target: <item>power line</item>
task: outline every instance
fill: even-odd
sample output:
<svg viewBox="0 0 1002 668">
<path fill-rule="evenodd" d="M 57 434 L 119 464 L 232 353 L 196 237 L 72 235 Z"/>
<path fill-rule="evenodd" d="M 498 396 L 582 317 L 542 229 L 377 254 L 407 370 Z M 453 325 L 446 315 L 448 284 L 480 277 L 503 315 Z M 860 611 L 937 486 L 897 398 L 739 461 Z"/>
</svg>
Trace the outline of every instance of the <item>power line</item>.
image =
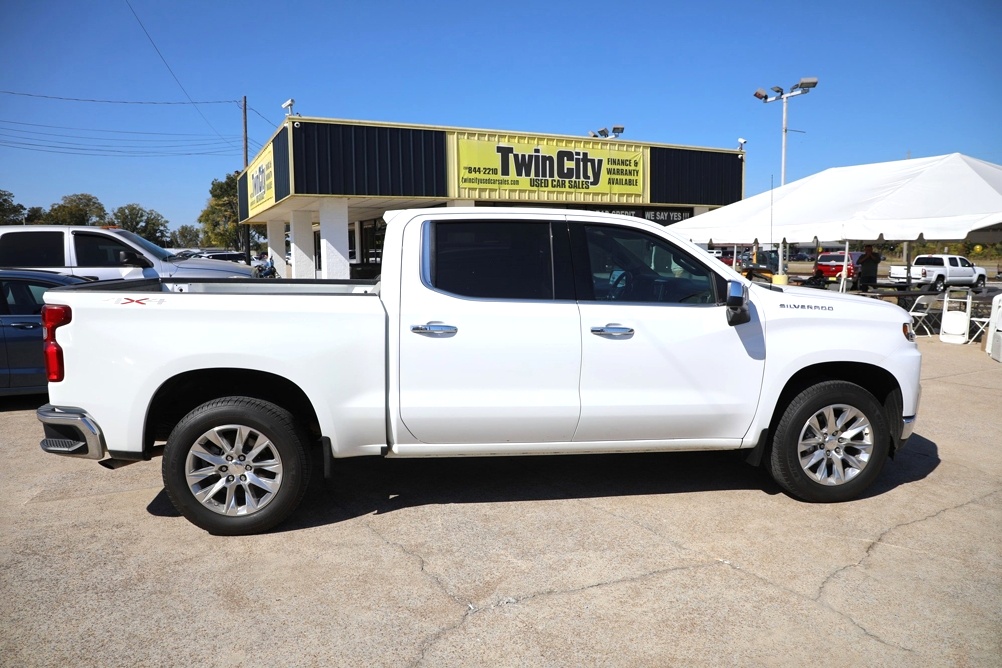
<svg viewBox="0 0 1002 668">
<path fill-rule="evenodd" d="M 210 135 L 203 135 L 196 139 L 179 137 L 169 138 L 143 138 L 121 137 L 98 137 L 82 134 L 71 134 L 35 131 L 4 127 L 0 124 L 0 131 L 4 130 L 8 133 L 0 132 L 0 136 L 7 136 L 21 138 L 26 135 L 30 136 L 96 140 L 105 143 L 130 144 L 183 145 L 176 142 L 181 142 L 185 145 L 195 146 L 200 145 L 218 145 L 222 143 L 230 145 L 228 141 L 217 139 Z"/>
<path fill-rule="evenodd" d="M 239 154 L 239 150 L 231 146 L 224 149 L 208 151 L 148 151 L 113 149 L 106 149 L 90 146 L 82 146 L 78 148 L 71 146 L 61 146 L 54 144 L 0 140 L 0 146 L 30 151 L 98 157 L 164 157 L 187 156 L 234 156 Z"/>
<path fill-rule="evenodd" d="M 144 105 L 197 105 L 220 104 L 231 104 L 235 102 L 239 104 L 239 101 L 231 100 L 205 101 L 184 101 L 138 101 L 116 100 L 90 99 L 58 96 L 30 93 L 4 90 L 0 90 L 1 94 L 57 100 L 79 102 L 111 104 Z"/>
<path fill-rule="evenodd" d="M 157 135 L 187 137 L 211 137 L 216 136 L 211 134 L 179 133 L 114 130 L 91 128 L 85 128 L 70 126 L 65 126 L 42 124 L 19 121 L 13 121 L 0 119 L 0 124 L 10 124 L 53 129 L 60 129 L 92 132 L 124 134 Z"/>
<path fill-rule="evenodd" d="M 262 114 L 252 107 L 248 106 L 248 109 L 252 111 L 256 114 L 262 119 L 274 127 L 277 127 L 278 124 L 274 123 L 269 119 L 262 115 Z"/>
<path fill-rule="evenodd" d="M 169 65 L 129 1 L 130 0 L 124 0 L 130 9 L 158 55 L 182 91 L 205 122 L 221 139 L 223 137 L 208 120 L 194 102 L 178 78 Z"/>
</svg>

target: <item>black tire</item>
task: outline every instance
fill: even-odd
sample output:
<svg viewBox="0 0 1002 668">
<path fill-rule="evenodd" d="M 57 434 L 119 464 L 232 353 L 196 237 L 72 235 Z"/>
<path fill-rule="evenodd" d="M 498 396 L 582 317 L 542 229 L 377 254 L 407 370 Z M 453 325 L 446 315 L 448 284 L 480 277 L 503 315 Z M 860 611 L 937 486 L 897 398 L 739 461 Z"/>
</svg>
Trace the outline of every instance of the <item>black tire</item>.
<svg viewBox="0 0 1002 668">
<path fill-rule="evenodd" d="M 975 287 L 979 288 L 983 288 L 985 286 L 986 280 L 985 276 L 978 276 L 975 282 Z"/>
<path fill-rule="evenodd" d="M 807 388 L 794 398 L 781 417 L 774 436 L 769 462 L 770 472 L 777 483 L 793 496 L 805 501 L 824 503 L 846 501 L 857 497 L 877 478 L 888 456 L 889 446 L 889 432 L 881 405 L 872 395 L 860 386 L 844 381 L 825 381 Z"/>
<path fill-rule="evenodd" d="M 289 516 L 299 504 L 307 488 L 310 475 L 310 461 L 305 448 L 307 438 L 290 412 L 269 402 L 246 397 L 224 397 L 203 404 L 186 415 L 173 429 L 166 444 L 162 465 L 163 482 L 170 499 L 179 512 L 195 525 L 215 535 L 247 535 L 267 531 Z"/>
<path fill-rule="evenodd" d="M 945 278 L 942 276 L 937 276 L 933 284 L 933 291 L 939 293 L 943 292 L 945 289 Z"/>
</svg>

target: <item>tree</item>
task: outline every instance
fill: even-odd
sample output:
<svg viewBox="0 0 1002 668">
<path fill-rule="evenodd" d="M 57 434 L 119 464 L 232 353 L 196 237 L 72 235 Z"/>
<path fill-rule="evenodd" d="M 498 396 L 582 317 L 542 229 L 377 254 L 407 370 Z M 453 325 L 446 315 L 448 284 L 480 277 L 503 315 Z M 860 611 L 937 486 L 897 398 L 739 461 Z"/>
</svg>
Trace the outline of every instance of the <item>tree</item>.
<svg viewBox="0 0 1002 668">
<path fill-rule="evenodd" d="M 6 225 L 23 224 L 26 210 L 23 205 L 15 203 L 11 192 L 4 190 L 0 190 L 0 225 Z"/>
<path fill-rule="evenodd" d="M 154 210 L 147 210 L 138 204 L 132 203 L 120 207 L 114 210 L 111 220 L 116 226 L 134 233 L 160 246 L 166 246 L 169 241 L 169 228 L 168 221 L 160 214 Z"/>
<path fill-rule="evenodd" d="M 182 225 L 176 230 L 171 231 L 169 239 L 169 246 L 172 248 L 198 248 L 201 244 L 201 233 L 199 229 L 192 225 Z"/>
<path fill-rule="evenodd" d="M 106 209 L 95 196 L 88 194 L 74 194 L 63 197 L 61 202 L 53 205 L 49 211 L 46 222 L 51 224 L 68 225 L 99 225 L 107 223 L 108 215 Z"/>
<path fill-rule="evenodd" d="M 234 249 L 241 249 L 244 230 L 238 222 L 238 180 L 239 172 L 234 172 L 227 175 L 224 180 L 213 179 L 210 189 L 210 197 L 205 208 L 199 217 L 203 232 L 202 237 L 205 242 L 211 245 Z M 251 243 L 257 243 L 258 233 L 251 228 Z"/>
<path fill-rule="evenodd" d="M 33 224 L 46 224 L 48 221 L 48 212 L 42 207 L 33 206 L 27 209 L 25 216 L 25 223 L 30 225 Z"/>
</svg>

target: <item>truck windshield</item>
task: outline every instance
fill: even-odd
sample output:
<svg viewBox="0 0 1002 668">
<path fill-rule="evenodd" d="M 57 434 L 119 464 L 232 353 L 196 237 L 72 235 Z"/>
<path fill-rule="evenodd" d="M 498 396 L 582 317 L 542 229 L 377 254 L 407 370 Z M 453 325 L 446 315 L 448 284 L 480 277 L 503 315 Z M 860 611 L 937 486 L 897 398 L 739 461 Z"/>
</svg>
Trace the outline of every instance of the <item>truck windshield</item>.
<svg viewBox="0 0 1002 668">
<path fill-rule="evenodd" d="M 153 243 L 129 231 L 120 229 L 113 229 L 112 232 L 125 238 L 135 245 L 139 246 L 152 255 L 156 257 L 160 260 L 165 260 L 173 255 L 169 252 Z"/>
</svg>

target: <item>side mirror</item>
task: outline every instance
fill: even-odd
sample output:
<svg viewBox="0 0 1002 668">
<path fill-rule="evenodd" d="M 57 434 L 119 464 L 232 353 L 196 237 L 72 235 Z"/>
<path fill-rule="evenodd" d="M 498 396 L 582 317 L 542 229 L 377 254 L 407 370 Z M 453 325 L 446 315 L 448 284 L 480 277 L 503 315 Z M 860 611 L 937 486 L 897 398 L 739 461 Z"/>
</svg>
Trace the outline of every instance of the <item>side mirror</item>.
<svg viewBox="0 0 1002 668">
<path fill-rule="evenodd" d="M 725 302 L 727 309 L 727 321 L 729 326 L 735 326 L 749 322 L 751 319 L 750 312 L 748 308 L 748 293 L 747 286 L 738 281 L 728 281 L 727 288 L 727 297 Z"/>
<path fill-rule="evenodd" d="M 118 257 L 120 266 L 131 266 L 143 268 L 152 268 L 153 264 L 145 257 L 133 251 L 119 251 Z"/>
</svg>

